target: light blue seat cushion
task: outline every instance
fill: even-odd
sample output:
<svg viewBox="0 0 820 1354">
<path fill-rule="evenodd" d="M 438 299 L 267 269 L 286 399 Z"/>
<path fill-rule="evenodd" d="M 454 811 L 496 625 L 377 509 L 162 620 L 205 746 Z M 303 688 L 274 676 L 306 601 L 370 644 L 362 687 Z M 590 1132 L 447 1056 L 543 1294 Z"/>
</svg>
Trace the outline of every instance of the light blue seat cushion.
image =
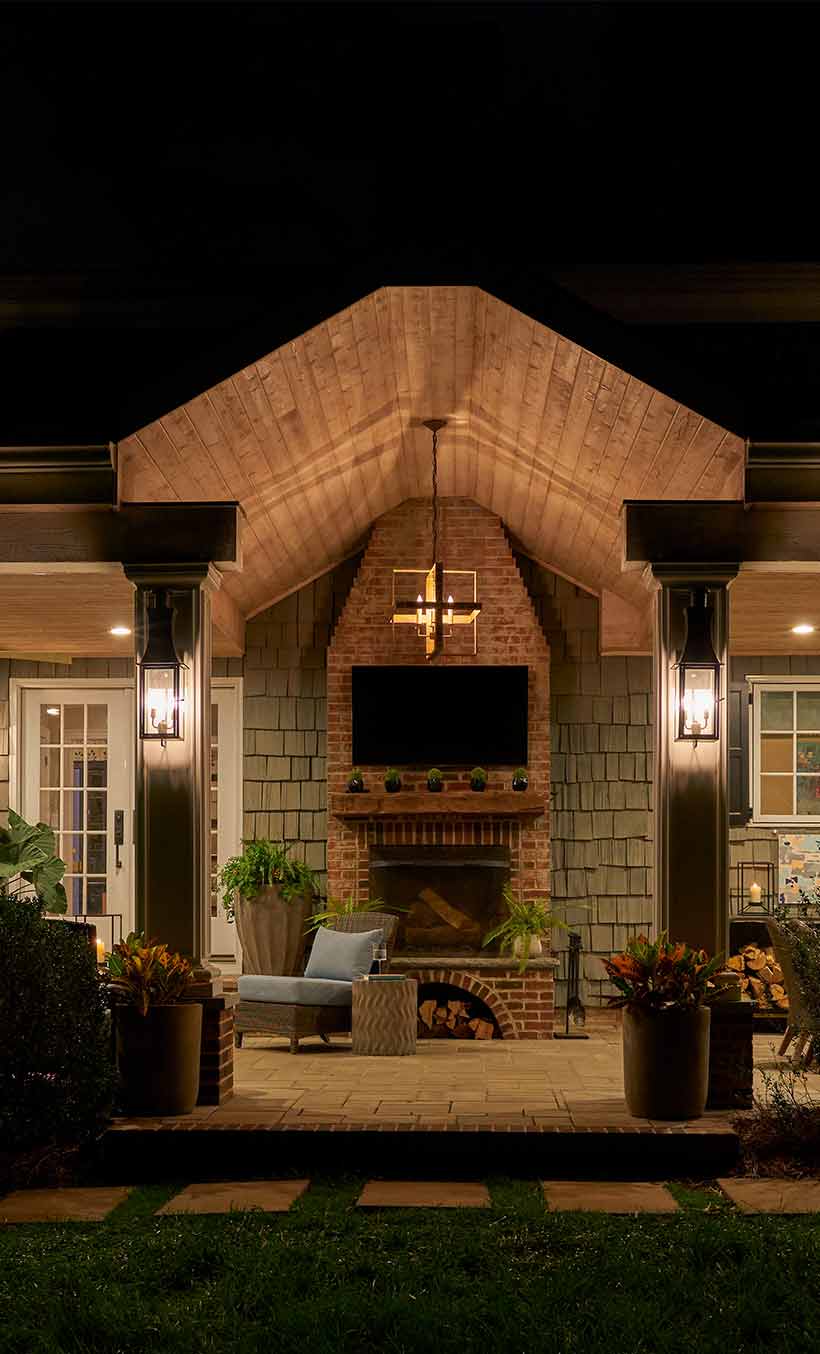
<svg viewBox="0 0 820 1354">
<path fill-rule="evenodd" d="M 352 1002 L 352 986 L 351 982 L 320 978 L 257 975 L 241 975 L 238 980 L 238 990 L 241 1000 L 293 1005 L 340 1006 L 350 1006 Z"/>
<path fill-rule="evenodd" d="M 372 945 L 383 942 L 383 932 L 381 928 L 357 933 L 337 931 L 333 928 L 321 927 L 317 931 L 305 972 L 305 978 L 317 978 L 332 979 L 350 982 L 369 973 L 372 965 Z"/>
</svg>

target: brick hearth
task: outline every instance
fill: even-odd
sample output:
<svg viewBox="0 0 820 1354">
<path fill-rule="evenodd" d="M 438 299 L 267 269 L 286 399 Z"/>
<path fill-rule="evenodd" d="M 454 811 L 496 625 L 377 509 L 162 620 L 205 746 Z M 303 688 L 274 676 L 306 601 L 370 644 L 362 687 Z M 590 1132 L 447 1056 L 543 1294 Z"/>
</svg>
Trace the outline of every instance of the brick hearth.
<svg viewBox="0 0 820 1354">
<path fill-rule="evenodd" d="M 392 569 L 430 567 L 430 503 L 412 499 L 378 520 L 328 650 L 328 892 L 365 901 L 370 893 L 370 848 L 385 845 L 504 846 L 510 854 L 510 886 L 526 899 L 549 895 L 549 651 L 499 518 L 466 499 L 442 501 L 440 536 L 445 567 L 476 570 L 482 610 L 477 623 L 477 653 L 464 649 L 464 637 L 456 634 L 436 661 L 442 665 L 526 664 L 529 669 L 528 707 L 529 793 L 518 797 L 510 790 L 513 767 L 492 767 L 485 795 L 469 793 L 469 767 L 447 769 L 444 792 L 432 802 L 425 785 L 427 768 L 402 768 L 404 791 L 392 802 L 380 792 L 385 766 L 362 766 L 373 799 L 345 793 L 352 765 L 351 669 L 354 665 L 426 664 L 422 642 L 408 628 L 391 626 Z M 470 967 L 452 967 L 442 955 L 424 971 L 423 981 L 446 982 L 476 993 L 492 1008 L 504 1038 L 546 1038 L 552 1033 L 553 969 L 551 961 L 520 976 L 510 964 L 479 955 Z M 430 977 L 426 974 L 452 973 L 454 977 Z M 393 967 L 402 968 L 402 956 L 397 955 Z"/>
</svg>

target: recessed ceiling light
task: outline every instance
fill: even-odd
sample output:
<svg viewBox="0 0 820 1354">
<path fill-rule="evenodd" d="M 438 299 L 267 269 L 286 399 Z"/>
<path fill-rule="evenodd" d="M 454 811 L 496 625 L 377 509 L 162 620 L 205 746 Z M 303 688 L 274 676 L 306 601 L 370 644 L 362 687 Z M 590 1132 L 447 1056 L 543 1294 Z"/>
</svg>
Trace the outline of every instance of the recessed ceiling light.
<svg viewBox="0 0 820 1354">
<path fill-rule="evenodd" d="M 813 625 L 806 623 L 801 623 L 792 627 L 792 633 L 800 635 L 807 635 L 815 632 L 815 628 Z"/>
<path fill-rule="evenodd" d="M 118 625 L 111 628 L 109 633 L 114 636 L 121 637 L 127 636 L 132 633 L 130 628 L 122 625 Z"/>
</svg>

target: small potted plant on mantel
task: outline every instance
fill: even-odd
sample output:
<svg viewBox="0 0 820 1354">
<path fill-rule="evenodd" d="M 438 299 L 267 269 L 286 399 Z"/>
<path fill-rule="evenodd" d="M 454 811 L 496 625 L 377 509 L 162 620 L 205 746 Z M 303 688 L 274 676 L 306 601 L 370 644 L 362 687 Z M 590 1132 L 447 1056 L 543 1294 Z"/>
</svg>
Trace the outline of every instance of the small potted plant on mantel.
<svg viewBox="0 0 820 1354">
<path fill-rule="evenodd" d="M 433 767 L 429 770 L 427 776 L 427 788 L 430 793 L 442 793 L 444 781 L 442 771 L 438 768 Z"/>
<path fill-rule="evenodd" d="M 402 787 L 401 777 L 398 771 L 394 768 L 388 768 L 385 774 L 384 781 L 384 787 L 387 793 L 396 793 L 400 791 Z"/>
<path fill-rule="evenodd" d="M 515 896 L 508 884 L 503 891 L 503 898 L 508 910 L 508 915 L 501 923 L 486 934 L 482 943 L 484 947 L 499 939 L 501 953 L 510 952 L 519 962 L 519 973 L 523 974 L 531 958 L 540 956 L 543 952 L 543 938 L 548 936 L 554 926 L 566 929 L 566 923 L 553 913 L 548 899 L 524 900 Z"/>
<path fill-rule="evenodd" d="M 682 942 L 672 943 L 664 932 L 651 944 L 644 934 L 630 939 L 625 950 L 602 962 L 618 994 L 609 998 L 610 1006 L 623 1009 L 624 1090 L 628 1110 L 633 1117 L 681 1121 L 702 1116 L 707 1100 L 711 1011 L 705 1002 L 718 992 L 710 980 L 723 964 L 720 956 L 709 960 L 704 950 L 693 950 Z"/>
<path fill-rule="evenodd" d="M 523 767 L 519 767 L 514 771 L 512 779 L 512 789 L 516 792 L 523 792 L 527 790 L 529 783 L 527 770 Z"/>
<path fill-rule="evenodd" d="M 365 785 L 363 773 L 359 768 L 354 768 L 347 783 L 347 791 L 351 793 L 361 793 L 365 792 Z"/>
<path fill-rule="evenodd" d="M 301 974 L 304 948 L 304 929 L 317 893 L 316 874 L 303 862 L 289 858 L 289 846 L 261 839 L 244 841 L 242 855 L 230 858 L 221 869 L 219 879 L 228 920 L 236 922 L 242 952 L 244 973 L 290 976 Z"/>
<path fill-rule="evenodd" d="M 185 1000 L 194 978 L 190 962 L 177 953 L 171 954 L 166 945 L 146 941 L 142 934 L 132 933 L 108 955 L 109 988 L 115 1001 L 117 1060 L 124 1111 L 138 1116 L 191 1114 L 198 1096 L 202 1023 L 202 1004 Z"/>
<path fill-rule="evenodd" d="M 474 767 L 470 773 L 470 787 L 473 792 L 483 792 L 486 788 L 488 779 L 488 775 L 485 769 L 481 767 Z"/>
</svg>

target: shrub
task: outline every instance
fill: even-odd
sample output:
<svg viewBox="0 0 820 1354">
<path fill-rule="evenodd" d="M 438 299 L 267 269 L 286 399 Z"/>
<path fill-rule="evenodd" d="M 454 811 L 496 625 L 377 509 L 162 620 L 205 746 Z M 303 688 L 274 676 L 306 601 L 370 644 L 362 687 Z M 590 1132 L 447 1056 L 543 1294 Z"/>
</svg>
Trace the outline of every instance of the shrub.
<svg viewBox="0 0 820 1354">
<path fill-rule="evenodd" d="M 739 1115 L 732 1123 L 739 1136 L 746 1172 L 774 1175 L 800 1175 L 808 1172 L 815 1174 L 820 1164 L 820 1105 L 811 1097 L 807 1075 L 793 1068 L 784 1067 L 773 1071 L 763 1071 L 763 1095 L 757 1098 L 753 1110 Z"/>
<path fill-rule="evenodd" d="M 104 992 L 97 974 L 95 954 L 82 931 L 71 923 L 46 920 L 36 899 L 0 896 L 0 1149 L 21 1151 L 33 1146 L 84 1142 L 100 1128 L 112 1103 L 113 1071 Z"/>
</svg>

